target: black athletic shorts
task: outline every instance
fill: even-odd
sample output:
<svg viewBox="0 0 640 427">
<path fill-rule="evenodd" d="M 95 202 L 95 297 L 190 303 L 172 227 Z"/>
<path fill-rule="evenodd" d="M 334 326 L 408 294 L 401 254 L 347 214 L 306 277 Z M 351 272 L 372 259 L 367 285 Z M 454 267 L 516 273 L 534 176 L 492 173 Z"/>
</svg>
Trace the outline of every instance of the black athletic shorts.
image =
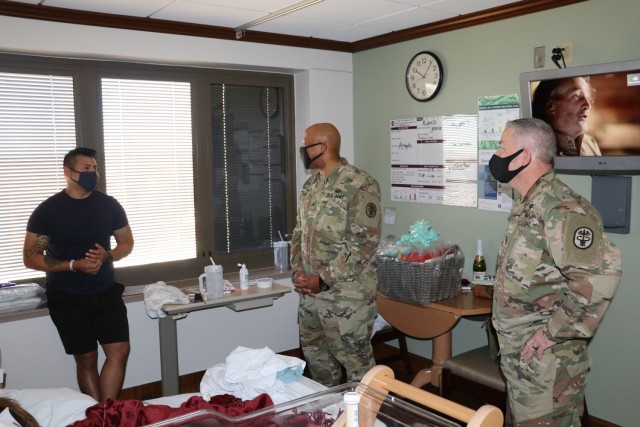
<svg viewBox="0 0 640 427">
<path fill-rule="evenodd" d="M 124 286 L 115 282 L 110 288 L 103 292 L 96 294 L 81 294 L 77 295 L 55 290 L 47 290 L 47 303 L 51 318 L 57 329 L 67 354 L 74 355 L 84 354 L 97 350 L 97 343 L 106 344 L 129 341 L 129 330 L 126 307 L 122 298 Z"/>
</svg>

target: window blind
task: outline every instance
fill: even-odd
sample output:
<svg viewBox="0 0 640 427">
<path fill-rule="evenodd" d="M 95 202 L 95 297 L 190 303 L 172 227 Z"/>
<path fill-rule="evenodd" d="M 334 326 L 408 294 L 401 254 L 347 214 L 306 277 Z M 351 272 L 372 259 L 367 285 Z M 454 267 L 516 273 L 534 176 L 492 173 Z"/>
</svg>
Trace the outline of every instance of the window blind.
<svg viewBox="0 0 640 427">
<path fill-rule="evenodd" d="M 285 145 L 282 130 L 284 126 L 284 117 L 279 108 L 275 108 L 268 103 L 282 98 L 282 88 L 242 85 L 212 84 L 210 88 L 211 100 L 213 164 L 215 255 L 239 253 L 271 248 L 273 240 L 279 240 L 278 236 L 286 233 Z M 272 97 L 261 95 L 272 91 Z"/>
<path fill-rule="evenodd" d="M 44 276 L 43 272 L 35 272 L 24 267 L 22 253 L 27 221 L 32 212 L 42 201 L 65 188 L 66 183 L 62 169 L 62 162 L 65 154 L 76 146 L 73 85 L 72 76 L 7 73 L 0 72 L 0 255 L 0 280 L 18 280 Z"/>
<path fill-rule="evenodd" d="M 101 78 L 104 137 L 105 168 L 107 193 L 117 199 L 126 211 L 135 242 L 132 254 L 118 262 L 117 266 L 140 265 L 194 258 L 196 254 L 192 127 L 191 110 L 191 85 L 185 82 L 138 80 L 110 78 Z"/>
</svg>

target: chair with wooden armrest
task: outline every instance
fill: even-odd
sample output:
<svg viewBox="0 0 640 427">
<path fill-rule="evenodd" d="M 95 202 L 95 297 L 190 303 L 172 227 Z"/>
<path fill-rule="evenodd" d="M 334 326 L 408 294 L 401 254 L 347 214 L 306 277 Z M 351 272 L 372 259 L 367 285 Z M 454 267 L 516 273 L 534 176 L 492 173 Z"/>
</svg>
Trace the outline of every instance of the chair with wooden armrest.
<svg viewBox="0 0 640 427">
<path fill-rule="evenodd" d="M 400 398 L 408 400 L 465 423 L 469 427 L 502 427 L 504 418 L 502 413 L 497 407 L 490 405 L 484 405 L 477 410 L 471 409 L 421 389 L 395 379 L 393 371 L 389 367 L 378 365 L 371 369 L 363 378 L 360 383 L 384 394 L 391 393 Z M 333 427 L 341 427 L 345 425 L 345 416 L 340 416 Z M 378 408 L 372 408 L 376 413 Z"/>
</svg>

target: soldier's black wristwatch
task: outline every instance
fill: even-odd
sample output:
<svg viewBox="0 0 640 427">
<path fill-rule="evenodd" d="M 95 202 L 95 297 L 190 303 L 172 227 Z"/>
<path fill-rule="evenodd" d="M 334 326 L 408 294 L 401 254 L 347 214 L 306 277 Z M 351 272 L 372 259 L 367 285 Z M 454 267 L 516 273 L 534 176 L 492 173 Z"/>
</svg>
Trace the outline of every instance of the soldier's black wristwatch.
<svg viewBox="0 0 640 427">
<path fill-rule="evenodd" d="M 319 285 L 320 291 L 326 291 L 330 290 L 330 286 L 319 276 Z"/>
</svg>

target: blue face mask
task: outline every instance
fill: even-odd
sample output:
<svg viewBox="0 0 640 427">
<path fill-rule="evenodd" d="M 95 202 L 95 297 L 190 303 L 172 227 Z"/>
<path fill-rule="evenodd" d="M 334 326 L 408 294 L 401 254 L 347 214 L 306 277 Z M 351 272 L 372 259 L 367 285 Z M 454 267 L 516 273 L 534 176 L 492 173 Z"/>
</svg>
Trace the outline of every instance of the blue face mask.
<svg viewBox="0 0 640 427">
<path fill-rule="evenodd" d="M 71 179 L 87 191 L 93 191 L 96 187 L 98 183 L 99 179 L 99 174 L 95 171 L 85 171 L 81 172 L 70 168 L 69 169 L 79 174 L 78 181 Z"/>
</svg>

